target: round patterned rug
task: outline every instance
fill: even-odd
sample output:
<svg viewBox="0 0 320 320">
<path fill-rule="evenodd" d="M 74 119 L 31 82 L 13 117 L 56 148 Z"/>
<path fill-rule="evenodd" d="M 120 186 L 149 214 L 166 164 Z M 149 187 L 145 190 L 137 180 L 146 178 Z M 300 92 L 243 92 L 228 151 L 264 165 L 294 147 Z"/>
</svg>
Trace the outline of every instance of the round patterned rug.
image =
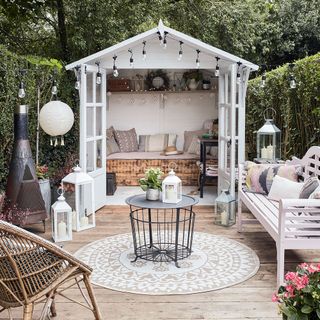
<svg viewBox="0 0 320 320">
<path fill-rule="evenodd" d="M 231 286 L 244 281 L 255 275 L 259 268 L 259 260 L 255 252 L 245 245 L 230 239 L 205 233 L 194 232 L 192 253 L 188 258 L 179 261 L 180 268 L 176 267 L 173 262 L 152 262 L 139 259 L 135 262 L 131 262 L 136 257 L 133 253 L 132 234 L 122 234 L 105 238 L 89 244 L 77 251 L 75 256 L 85 262 L 93 268 L 92 283 L 110 289 L 125 292 L 154 295 L 187 294 L 211 291 Z"/>
</svg>

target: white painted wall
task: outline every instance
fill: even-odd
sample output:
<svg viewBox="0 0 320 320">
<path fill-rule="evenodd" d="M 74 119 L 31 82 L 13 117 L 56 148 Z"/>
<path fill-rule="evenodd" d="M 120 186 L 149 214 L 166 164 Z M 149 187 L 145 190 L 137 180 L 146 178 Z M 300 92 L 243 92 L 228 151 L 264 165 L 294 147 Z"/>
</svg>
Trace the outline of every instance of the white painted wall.
<svg viewBox="0 0 320 320">
<path fill-rule="evenodd" d="M 177 147 L 181 151 L 183 147 L 183 141 L 184 131 L 196 130 L 201 129 L 205 120 L 218 118 L 217 99 L 217 92 L 204 91 L 184 92 L 166 92 L 162 93 L 158 92 L 132 93 L 113 93 L 108 98 L 107 121 L 107 127 L 113 126 L 115 129 L 124 130 L 135 128 L 138 135 L 145 134 L 168 133 L 174 133 L 178 134 Z"/>
</svg>

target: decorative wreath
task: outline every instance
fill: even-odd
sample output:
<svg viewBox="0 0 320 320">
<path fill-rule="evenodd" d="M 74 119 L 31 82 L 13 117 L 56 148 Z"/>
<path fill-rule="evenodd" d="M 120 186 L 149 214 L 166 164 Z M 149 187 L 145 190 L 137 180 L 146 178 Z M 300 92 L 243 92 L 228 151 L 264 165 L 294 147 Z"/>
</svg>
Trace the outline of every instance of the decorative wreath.
<svg viewBox="0 0 320 320">
<path fill-rule="evenodd" d="M 169 85 L 170 81 L 168 75 L 163 70 L 159 69 L 160 70 L 150 71 L 148 74 L 146 78 L 146 83 L 148 87 L 149 90 L 159 90 L 157 91 L 165 90 L 169 89 Z M 164 80 L 164 84 L 159 88 L 155 88 L 153 85 L 153 79 L 156 77 L 160 77 Z"/>
</svg>

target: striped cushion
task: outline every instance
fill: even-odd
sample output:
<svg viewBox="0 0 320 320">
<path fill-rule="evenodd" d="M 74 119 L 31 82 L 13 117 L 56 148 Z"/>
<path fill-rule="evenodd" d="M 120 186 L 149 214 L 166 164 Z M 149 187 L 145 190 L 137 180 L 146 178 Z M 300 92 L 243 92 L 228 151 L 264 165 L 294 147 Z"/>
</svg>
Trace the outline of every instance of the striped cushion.
<svg viewBox="0 0 320 320">
<path fill-rule="evenodd" d="M 305 182 L 299 196 L 300 199 L 308 199 L 313 192 L 317 189 L 319 185 L 319 181 L 317 177 L 309 177 Z"/>
</svg>

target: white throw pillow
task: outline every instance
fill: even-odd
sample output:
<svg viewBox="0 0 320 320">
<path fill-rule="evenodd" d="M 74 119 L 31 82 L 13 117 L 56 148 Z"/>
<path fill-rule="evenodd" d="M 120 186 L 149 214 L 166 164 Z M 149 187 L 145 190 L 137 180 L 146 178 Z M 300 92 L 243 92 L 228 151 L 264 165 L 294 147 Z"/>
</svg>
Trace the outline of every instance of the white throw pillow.
<svg viewBox="0 0 320 320">
<path fill-rule="evenodd" d="M 299 196 L 302 189 L 304 185 L 304 183 L 295 182 L 287 179 L 277 175 L 273 178 L 273 180 L 270 191 L 268 195 L 268 199 L 278 201 L 281 199 L 299 199 Z"/>
</svg>

